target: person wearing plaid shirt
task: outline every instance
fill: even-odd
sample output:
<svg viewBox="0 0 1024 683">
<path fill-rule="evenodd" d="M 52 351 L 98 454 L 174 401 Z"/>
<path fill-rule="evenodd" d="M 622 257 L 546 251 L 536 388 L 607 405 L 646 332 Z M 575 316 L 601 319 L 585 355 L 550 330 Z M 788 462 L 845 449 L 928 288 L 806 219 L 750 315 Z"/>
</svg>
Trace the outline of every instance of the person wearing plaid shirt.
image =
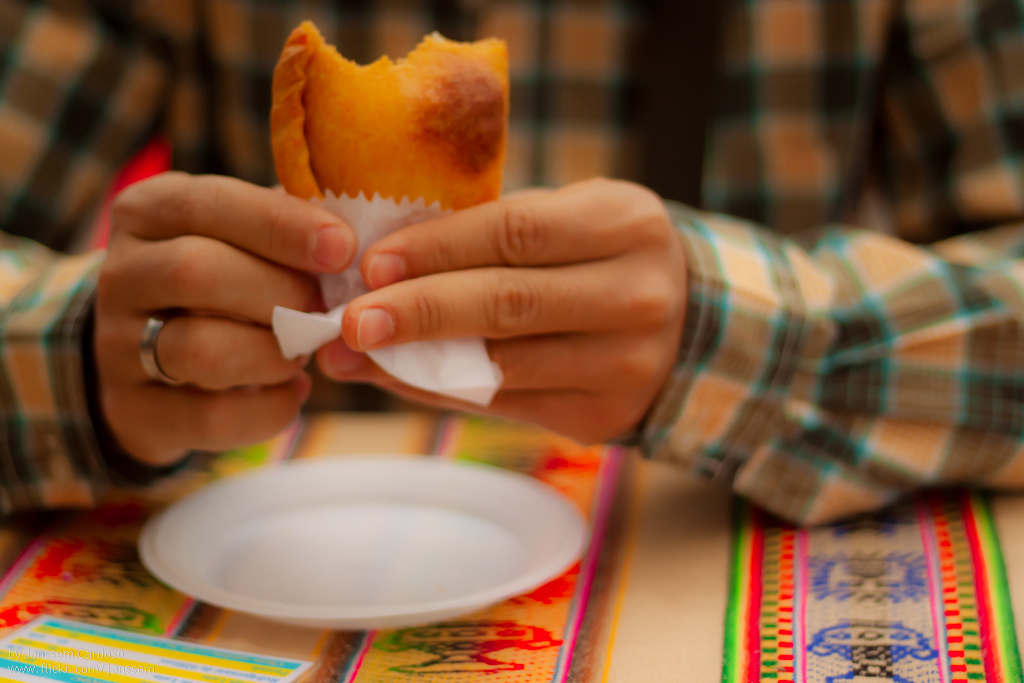
<svg viewBox="0 0 1024 683">
<path fill-rule="evenodd" d="M 582 439 L 608 439 L 628 430 L 649 454 L 723 483 L 772 512 L 811 524 L 882 506 L 914 488 L 963 483 L 1008 487 L 1024 485 L 1024 265 L 1024 183 L 1024 10 L 1013 0 L 723 0 L 720 57 L 703 173 L 703 211 L 660 200 L 636 185 L 596 180 L 470 210 L 433 230 L 403 233 L 375 254 L 389 256 L 364 270 L 379 286 L 412 276 L 433 296 L 455 281 L 465 288 L 489 269 L 438 276 L 437 271 L 503 265 L 507 279 L 568 271 L 580 273 L 579 301 L 587 301 L 587 276 L 604 297 L 589 314 L 607 321 L 601 336 L 572 329 L 529 329 L 538 302 L 561 302 L 556 314 L 573 326 L 573 297 L 520 297 L 491 336 L 495 359 L 563 369 L 561 391 L 541 377 L 519 377 L 521 400 L 495 401 L 494 412 L 543 424 Z M 90 505 L 113 479 L 157 477 L 188 448 L 222 447 L 257 438 L 293 417 L 307 389 L 297 367 L 276 365 L 263 390 L 161 386 L 142 375 L 137 348 L 142 317 L 116 316 L 120 297 L 145 289 L 152 252 L 181 241 L 193 224 L 227 235 L 202 209 L 253 221 L 303 222 L 308 234 L 329 221 L 296 200 L 248 185 L 274 183 L 267 124 L 271 73 L 288 30 L 309 17 L 343 53 L 364 62 L 382 53 L 400 57 L 431 29 L 460 40 L 492 35 L 509 41 L 513 104 L 505 184 L 564 186 L 596 176 L 637 178 L 646 153 L 679 154 L 638 143 L 645 131 L 632 106 L 652 79 L 630 59 L 659 5 L 608 0 L 305 2 L 222 0 L 0 0 L 0 302 L 0 401 L 3 405 L 0 509 Z M 225 173 L 245 181 L 170 175 L 134 187 L 114 214 L 115 234 L 109 253 L 75 253 L 112 173 L 154 132 L 171 140 L 177 170 Z M 305 243 L 256 244 L 256 226 L 237 246 L 300 271 L 333 268 L 350 258 L 343 233 L 336 231 L 317 258 Z M 343 380 L 369 380 L 405 392 L 337 341 L 317 359 L 327 374 Z M 372 346 L 373 337 L 425 332 L 422 320 L 376 318 L 366 327 L 347 325 L 346 338 L 356 350 Z M 170 366 L 187 335 L 184 316 L 170 319 L 161 340 L 161 366 Z M 434 334 L 475 333 L 472 322 L 435 302 Z M 280 298 L 311 307 L 309 292 L 273 267 Z M 383 301 L 402 311 L 403 282 L 372 292 L 358 310 Z M 195 253 L 179 248 L 172 270 L 187 290 Z M 259 413 L 254 398 L 277 391 L 273 419 Z M 522 239 L 496 261 L 493 253 L 510 227 Z M 691 65 L 679 64 L 663 84 L 684 88 Z M 220 204 L 188 197 L 216 185 Z M 584 375 L 601 379 L 605 386 L 571 390 Z M 167 297 L 145 310 L 178 307 Z M 188 375 L 182 358 L 168 375 Z"/>
</svg>

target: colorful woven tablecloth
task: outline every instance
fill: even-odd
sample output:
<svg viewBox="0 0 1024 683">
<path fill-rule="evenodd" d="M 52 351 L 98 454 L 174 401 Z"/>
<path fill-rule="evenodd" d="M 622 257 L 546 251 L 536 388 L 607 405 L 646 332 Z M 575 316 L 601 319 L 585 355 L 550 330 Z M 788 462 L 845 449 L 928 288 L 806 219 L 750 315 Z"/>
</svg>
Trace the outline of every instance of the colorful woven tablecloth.
<svg viewBox="0 0 1024 683">
<path fill-rule="evenodd" d="M 928 493 L 906 504 L 847 523 L 807 530 L 785 525 L 747 506 L 740 506 L 735 533 L 732 590 L 726 628 L 724 679 L 726 683 L 778 682 L 835 683 L 845 682 L 946 683 L 1021 681 L 1021 664 L 1000 548 L 986 499 L 978 494 L 952 491 Z"/>
<path fill-rule="evenodd" d="M 630 568 L 648 530 L 638 519 L 658 508 L 646 504 L 653 479 L 678 473 L 650 468 L 616 448 L 587 448 L 533 428 L 480 418 L 397 420 L 391 417 L 332 415 L 308 420 L 265 444 L 224 454 L 202 469 L 165 484 L 145 496 L 123 491 L 97 510 L 8 521 L 0 530 L 0 635 L 45 614 L 267 654 L 315 660 L 309 683 L 392 683 L 397 682 L 592 683 L 697 681 L 683 665 L 665 666 L 643 642 L 672 629 L 672 615 L 657 606 L 690 589 L 668 576 L 654 592 L 644 583 L 658 574 L 650 564 Z M 198 603 L 158 582 L 140 565 L 134 544 L 147 515 L 212 480 L 284 460 L 364 451 L 474 460 L 530 474 L 564 492 L 591 521 L 594 541 L 578 565 L 535 591 L 457 620 L 415 628 L 374 632 L 326 632 L 283 626 Z M 716 659 L 722 613 L 726 611 L 722 677 L 725 683 L 804 681 L 819 683 L 1021 681 L 1021 670 L 1000 548 L 985 498 L 962 492 L 932 493 L 899 507 L 845 524 L 808 530 L 795 529 L 741 504 L 735 509 L 731 573 L 725 559 L 725 529 L 713 534 L 722 541 L 722 556 L 714 561 L 696 553 L 685 560 L 705 568 L 716 593 L 703 602 L 687 597 L 682 608 L 716 613 L 709 630 L 679 636 L 713 644 L 700 649 Z M 722 509 L 696 511 L 673 538 L 685 545 L 726 512 Z M 628 642 L 634 659 L 617 659 L 617 644 Z"/>
<path fill-rule="evenodd" d="M 590 522 L 594 537 L 582 560 L 561 576 L 529 593 L 453 621 L 400 630 L 359 632 L 324 632 L 303 655 L 319 661 L 311 676 L 315 681 L 375 682 L 420 680 L 461 681 L 484 679 L 496 683 L 532 681 L 566 681 L 587 667 L 586 647 L 575 647 L 588 630 L 584 617 L 601 556 L 602 542 L 623 454 L 619 448 L 584 448 L 570 441 L 531 428 L 481 419 L 452 419 L 444 422 L 434 437 L 429 456 L 475 461 L 503 467 L 536 477 L 571 498 Z M 209 640 L 225 616 L 222 610 L 196 602 L 156 581 L 140 563 L 134 546 L 142 524 L 156 506 L 129 494 L 97 509 L 72 515 L 55 523 L 26 547 L 0 582 L 0 635 L 43 614 L 194 640 Z M 304 436 L 297 427 L 267 444 L 228 453 L 216 460 L 207 472 L 192 474 L 162 493 L 169 502 L 210 480 L 286 458 L 325 456 L 315 424 Z M 273 635 L 263 631 L 260 649 L 273 648 Z M 289 629 L 267 624 L 263 629 Z"/>
</svg>

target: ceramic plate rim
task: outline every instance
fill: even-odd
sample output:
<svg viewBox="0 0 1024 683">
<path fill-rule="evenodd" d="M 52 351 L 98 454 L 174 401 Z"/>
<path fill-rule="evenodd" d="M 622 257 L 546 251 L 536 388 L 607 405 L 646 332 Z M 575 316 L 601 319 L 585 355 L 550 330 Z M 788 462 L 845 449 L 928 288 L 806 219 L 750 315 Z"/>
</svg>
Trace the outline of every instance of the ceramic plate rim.
<svg viewBox="0 0 1024 683">
<path fill-rule="evenodd" d="M 287 461 L 216 481 L 191 493 L 148 520 L 140 533 L 138 544 L 140 558 L 144 566 L 163 582 L 189 596 L 215 606 L 268 618 L 301 620 L 344 621 L 403 618 L 464 609 L 469 610 L 490 605 L 531 590 L 560 575 L 580 558 L 589 541 L 590 527 L 575 505 L 563 494 L 532 477 L 488 464 L 431 456 L 379 454 L 355 455 L 346 454 Z M 293 471 L 298 468 L 316 469 L 325 465 L 404 465 L 410 463 L 440 468 L 448 465 L 475 471 L 481 476 L 492 477 L 525 486 L 556 504 L 573 527 L 573 535 L 560 552 L 552 553 L 539 568 L 467 595 L 428 602 L 409 603 L 408 609 L 396 610 L 394 605 L 340 605 L 318 606 L 260 599 L 232 592 L 182 570 L 180 563 L 167 562 L 160 552 L 160 533 L 173 519 L 174 512 L 191 503 L 244 485 L 248 482 L 271 476 L 283 467 Z"/>
</svg>

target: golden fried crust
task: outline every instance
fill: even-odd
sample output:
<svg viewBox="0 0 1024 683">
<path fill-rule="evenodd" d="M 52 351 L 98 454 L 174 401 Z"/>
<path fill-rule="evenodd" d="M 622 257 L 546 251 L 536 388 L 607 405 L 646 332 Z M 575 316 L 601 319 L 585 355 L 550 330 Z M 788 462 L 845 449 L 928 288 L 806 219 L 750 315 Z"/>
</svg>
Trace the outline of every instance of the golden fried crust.
<svg viewBox="0 0 1024 683">
<path fill-rule="evenodd" d="M 321 196 L 327 188 L 338 194 L 420 198 L 441 203 L 444 208 L 460 209 L 499 197 L 507 134 L 508 104 L 507 52 L 503 41 L 485 40 L 470 44 L 451 42 L 436 34 L 426 37 L 406 59 L 394 63 L 386 57 L 363 67 L 341 57 L 333 47 L 326 45 L 314 26 L 306 21 L 290 35 L 275 71 L 271 120 L 272 142 L 279 178 L 289 192 L 301 197 Z"/>
<path fill-rule="evenodd" d="M 310 167 L 310 155 L 304 130 L 305 116 L 303 97 L 307 82 L 306 69 L 309 62 L 323 41 L 313 24 L 304 24 L 292 32 L 287 41 L 274 71 L 272 89 L 272 105 L 270 118 L 272 151 L 279 180 L 289 193 L 306 199 L 323 196 Z"/>
</svg>

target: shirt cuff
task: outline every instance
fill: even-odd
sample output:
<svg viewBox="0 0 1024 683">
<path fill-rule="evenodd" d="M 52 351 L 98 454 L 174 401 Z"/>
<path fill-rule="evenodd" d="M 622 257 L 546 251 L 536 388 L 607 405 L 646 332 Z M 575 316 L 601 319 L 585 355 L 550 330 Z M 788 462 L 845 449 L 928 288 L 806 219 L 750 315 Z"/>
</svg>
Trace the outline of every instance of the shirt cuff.
<svg viewBox="0 0 1024 683">
<path fill-rule="evenodd" d="M 649 457 L 674 462 L 703 477 L 732 485 L 740 468 L 766 443 L 783 435 L 790 426 L 785 413 L 811 407 L 816 378 L 833 336 L 833 326 L 827 314 L 831 286 L 794 243 L 749 223 L 732 218 L 699 212 L 679 204 L 667 203 L 669 212 L 680 233 L 687 266 L 686 315 L 679 353 L 669 379 L 656 400 L 643 427 L 642 448 Z"/>
<path fill-rule="evenodd" d="M 56 258 L 19 292 L 5 309 L 0 334 L 0 390 L 8 427 L 5 442 L 0 444 L 0 505 L 5 513 L 30 509 L 90 506 L 102 497 L 109 485 L 108 470 L 97 441 L 89 410 L 81 344 L 84 327 L 91 314 L 96 277 L 103 253 L 95 252 L 80 256 Z"/>
</svg>

